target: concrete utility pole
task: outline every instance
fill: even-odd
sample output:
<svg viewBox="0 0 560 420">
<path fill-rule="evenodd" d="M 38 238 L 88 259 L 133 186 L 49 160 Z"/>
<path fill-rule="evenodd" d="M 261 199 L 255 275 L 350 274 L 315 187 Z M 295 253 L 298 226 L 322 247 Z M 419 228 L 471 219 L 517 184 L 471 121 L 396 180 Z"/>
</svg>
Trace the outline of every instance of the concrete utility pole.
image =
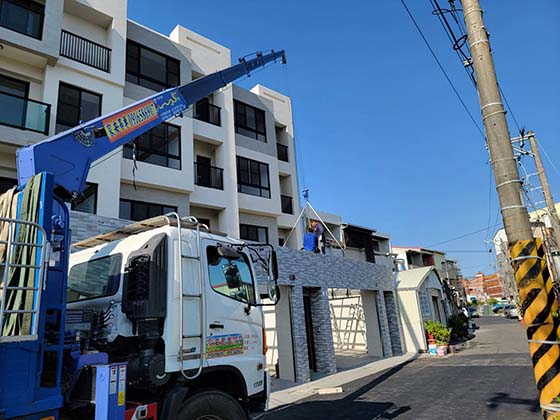
<svg viewBox="0 0 560 420">
<path fill-rule="evenodd" d="M 527 134 L 530 143 L 531 151 L 533 155 L 538 175 L 542 188 L 551 225 L 553 230 L 553 235 L 555 246 L 552 252 L 558 254 L 560 245 L 560 220 L 558 216 L 553 198 L 551 192 L 540 154 L 535 135 L 531 130 Z"/>
<path fill-rule="evenodd" d="M 555 398 L 560 395 L 560 348 L 557 342 L 558 335 L 556 330 L 557 320 L 553 319 L 552 314 L 558 312 L 550 277 L 540 240 L 534 240 L 527 210 L 523 203 L 521 183 L 512 147 L 503 104 L 498 85 L 487 32 L 484 23 L 479 0 L 461 0 L 471 55 L 476 77 L 482 116 L 505 229 L 508 240 L 516 282 L 519 292 L 524 320 L 527 330 L 529 348 L 534 366 L 535 377 L 540 394 L 540 403 L 543 410 L 553 410 L 550 405 Z"/>
</svg>

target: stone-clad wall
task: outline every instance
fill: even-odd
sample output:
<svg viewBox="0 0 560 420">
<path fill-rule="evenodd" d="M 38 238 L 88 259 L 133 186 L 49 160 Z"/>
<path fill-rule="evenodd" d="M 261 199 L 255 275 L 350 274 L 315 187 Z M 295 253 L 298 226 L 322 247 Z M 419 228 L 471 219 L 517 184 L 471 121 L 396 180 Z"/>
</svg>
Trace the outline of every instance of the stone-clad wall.
<svg viewBox="0 0 560 420">
<path fill-rule="evenodd" d="M 279 267 L 279 283 L 290 287 L 290 295 L 280 297 L 284 299 L 290 299 L 290 308 L 292 319 L 292 336 L 296 382 L 306 382 L 310 380 L 303 298 L 303 294 L 310 294 L 311 300 L 317 372 L 330 374 L 336 372 L 335 352 L 333 343 L 328 294 L 328 288 L 344 288 L 377 291 L 376 298 L 383 352 L 384 357 L 389 357 L 403 352 L 400 340 L 400 330 L 397 323 L 396 333 L 393 322 L 390 329 L 389 319 L 399 319 L 394 303 L 386 306 L 384 291 L 394 296 L 395 291 L 393 273 L 389 267 L 330 255 L 317 254 L 280 247 L 276 248 Z"/>
<path fill-rule="evenodd" d="M 402 336 L 399 319 L 400 319 L 398 308 L 398 305 L 396 305 L 395 292 L 389 292 L 385 291 L 384 294 L 386 311 L 387 311 L 389 329 L 390 339 L 393 354 L 403 354 L 402 341 Z"/>
<path fill-rule="evenodd" d="M 127 220 L 105 217 L 77 211 L 71 211 L 70 220 L 70 227 L 72 231 L 72 236 L 71 241 L 73 243 L 101 234 L 122 228 L 124 226 L 133 222 Z"/>
</svg>

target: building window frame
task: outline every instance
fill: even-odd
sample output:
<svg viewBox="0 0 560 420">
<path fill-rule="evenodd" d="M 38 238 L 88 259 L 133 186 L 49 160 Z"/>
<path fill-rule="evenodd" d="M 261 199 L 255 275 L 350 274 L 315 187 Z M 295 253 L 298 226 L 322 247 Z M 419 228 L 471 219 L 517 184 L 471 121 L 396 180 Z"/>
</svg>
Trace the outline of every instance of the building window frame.
<svg viewBox="0 0 560 420">
<path fill-rule="evenodd" d="M 21 34 L 35 39 L 42 40 L 42 38 L 44 27 L 45 5 L 31 0 L 0 0 L 0 26 Z M 19 30 L 12 26 L 8 26 L 10 21 L 6 21 L 3 12 L 5 12 L 4 7 L 8 4 L 26 10 L 30 13 L 37 15 L 39 19 L 38 28 L 37 26 L 36 32 L 28 32 Z M 29 16 L 27 16 L 27 21 L 26 26 L 30 27 Z"/>
<path fill-rule="evenodd" d="M 242 223 L 239 225 L 240 233 L 240 239 L 260 243 L 269 243 L 268 227 Z M 261 234 L 264 235 L 265 240 L 264 242 L 260 240 L 262 238 Z"/>
<path fill-rule="evenodd" d="M 261 162 L 240 156 L 236 156 L 238 192 L 270 199 L 271 198 L 269 165 L 267 163 Z M 263 177 L 263 173 L 266 173 L 266 177 Z"/>
<path fill-rule="evenodd" d="M 129 199 L 125 199 L 121 198 L 119 202 L 119 218 L 124 219 L 135 221 L 139 221 L 154 217 L 168 213 L 173 212 L 178 212 L 178 206 L 155 203 L 136 200 Z M 135 210 L 132 206 L 146 206 L 146 217 L 135 217 Z M 123 205 L 128 205 L 130 209 L 128 215 L 123 215 Z M 157 211 L 150 211 L 150 209 L 156 208 L 161 208 Z M 136 210 L 137 214 L 139 211 L 137 208 Z"/>
<path fill-rule="evenodd" d="M 173 87 L 180 85 L 180 60 L 169 56 L 151 48 L 145 46 L 133 40 L 127 39 L 126 54 L 126 81 L 156 91 Z M 164 58 L 165 60 L 165 81 L 151 77 L 142 72 L 142 50 Z M 138 53 L 138 57 L 133 57 L 132 49 L 137 49 Z M 172 65 L 176 65 L 176 73 L 169 70 Z M 176 76 L 174 78 L 169 76 Z"/>
<path fill-rule="evenodd" d="M 98 184 L 86 182 L 86 187 L 80 196 L 75 199 L 71 201 L 71 210 L 86 213 L 93 214 L 97 214 L 98 192 Z M 92 212 L 80 206 L 88 201 L 92 196 L 93 198 Z"/>
<path fill-rule="evenodd" d="M 136 160 L 142 162 L 169 168 L 176 170 L 181 170 L 182 166 L 181 155 L 181 128 L 180 126 L 167 123 L 163 123 L 142 134 L 133 141 L 124 145 L 123 150 L 123 157 L 126 159 L 133 159 L 134 142 L 136 146 Z M 173 153 L 169 151 L 170 141 L 175 139 L 170 139 L 170 129 L 176 130 L 177 136 L 177 152 Z M 165 151 L 159 150 L 154 146 L 163 139 L 163 144 Z M 164 159 L 164 161 L 159 162 L 150 158 L 159 157 Z M 157 135 L 157 131 L 163 129 L 164 131 L 163 136 Z M 175 166 L 171 163 L 175 162 Z"/>
<path fill-rule="evenodd" d="M 252 138 L 265 143 L 267 142 L 266 129 L 266 112 L 263 110 L 237 100 L 234 100 L 235 130 L 236 133 Z M 253 125 L 251 119 L 249 117 L 251 113 L 253 116 L 254 123 Z"/>
<path fill-rule="evenodd" d="M 70 129 L 79 125 L 81 121 L 85 122 L 97 117 L 101 116 L 102 108 L 102 94 L 90 91 L 61 81 L 59 85 L 57 104 L 56 127 L 56 133 L 58 133 Z M 63 120 L 63 116 L 61 110 L 62 106 L 72 107 L 76 107 L 76 104 L 62 101 L 61 88 L 73 90 L 78 92 L 78 121 L 74 122 L 69 120 Z M 99 101 L 97 113 L 97 116 L 85 119 L 83 117 L 83 93 L 98 97 Z"/>
</svg>

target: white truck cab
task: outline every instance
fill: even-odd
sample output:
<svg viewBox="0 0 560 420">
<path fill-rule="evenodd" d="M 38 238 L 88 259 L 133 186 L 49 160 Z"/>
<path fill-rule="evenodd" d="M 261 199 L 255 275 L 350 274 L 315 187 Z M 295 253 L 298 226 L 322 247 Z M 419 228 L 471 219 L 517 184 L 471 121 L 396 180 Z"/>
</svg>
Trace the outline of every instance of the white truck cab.
<svg viewBox="0 0 560 420">
<path fill-rule="evenodd" d="M 75 246 L 86 249 L 71 254 L 67 293 L 67 314 L 66 329 L 83 330 L 80 340 L 83 351 L 102 351 L 108 354 L 111 362 L 128 362 L 128 393 L 152 393 L 161 405 L 168 418 L 193 419 L 205 417 L 235 419 L 264 411 L 268 397 L 264 324 L 257 270 L 265 268 L 273 278 L 277 271 L 275 254 L 271 247 L 263 245 L 249 245 L 232 238 L 206 230 L 193 218 L 180 219 L 175 213 L 128 225 L 120 230 L 79 242 Z M 219 412 L 198 413 L 197 408 L 209 406 L 200 402 L 205 391 Z M 179 417 L 180 412 L 189 412 L 189 417 Z M 194 399 L 194 407 L 189 408 L 187 402 Z M 223 410 L 227 417 L 220 417 Z"/>
</svg>

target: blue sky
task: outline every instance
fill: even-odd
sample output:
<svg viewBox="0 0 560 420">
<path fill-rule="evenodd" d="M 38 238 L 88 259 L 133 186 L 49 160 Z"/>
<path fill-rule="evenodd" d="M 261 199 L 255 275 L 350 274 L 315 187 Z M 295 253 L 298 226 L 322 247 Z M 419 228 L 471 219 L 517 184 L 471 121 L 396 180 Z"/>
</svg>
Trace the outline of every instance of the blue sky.
<svg viewBox="0 0 560 420">
<path fill-rule="evenodd" d="M 167 35 L 178 23 L 231 48 L 233 59 L 257 50 L 285 48 L 288 56 L 288 66 L 273 66 L 241 84 L 247 87 L 259 82 L 293 97 L 301 185 L 309 188 L 311 201 L 315 208 L 343 215 L 345 221 L 371 227 L 390 234 L 394 245 L 429 246 L 482 228 L 480 233 L 434 247 L 446 251 L 478 251 L 490 248 L 484 242 L 496 229 L 487 227 L 501 221 L 483 140 L 443 77 L 398 0 L 367 1 L 238 1 L 186 2 L 178 0 L 160 0 L 155 8 L 152 0 L 129 1 L 129 17 Z M 560 130 L 560 83 L 557 76 L 560 65 L 560 4 L 553 0 L 498 2 L 482 2 L 500 83 L 520 124 L 535 131 L 548 154 L 556 163 L 560 154 L 560 145 L 557 140 Z M 431 44 L 476 119 L 480 122 L 477 96 L 430 7 L 429 0 L 407 0 L 408 4 Z M 492 272 L 494 257 L 483 253 L 449 252 L 449 257 L 458 259 L 466 276 L 480 271 Z M 546 161 L 553 194 L 560 200 L 560 178 Z M 509 119 L 512 135 L 517 131 Z"/>
</svg>

